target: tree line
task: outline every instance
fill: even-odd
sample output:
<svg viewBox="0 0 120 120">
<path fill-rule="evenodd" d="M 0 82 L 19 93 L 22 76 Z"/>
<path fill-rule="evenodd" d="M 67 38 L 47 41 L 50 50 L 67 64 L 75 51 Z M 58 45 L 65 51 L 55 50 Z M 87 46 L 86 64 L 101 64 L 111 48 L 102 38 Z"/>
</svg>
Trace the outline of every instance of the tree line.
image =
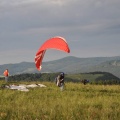
<svg viewBox="0 0 120 120">
<path fill-rule="evenodd" d="M 35 74 L 28 73 L 24 73 L 26 74 L 21 74 L 9 76 L 9 81 L 17 81 L 15 82 L 20 81 L 42 81 L 40 82 L 45 81 L 54 82 L 55 80 L 55 76 L 56 78 L 59 73 L 33 73 Z M 93 79 L 88 82 L 91 84 L 105 84 L 103 85 L 110 84 L 108 85 L 116 84 L 120 84 L 120 79 L 118 77 L 114 76 L 109 73 L 104 73 L 104 75 L 100 77 L 94 78 L 96 79 L 92 78 Z M 70 75 L 69 77 L 69 74 L 65 74 L 65 82 L 81 82 L 82 84 L 83 79 L 80 79 L 78 76 L 78 74 L 74 74 L 74 76 Z M 98 72 L 100 73 L 96 72 L 91 72 L 93 73 L 83 73 L 84 74 L 89 74 L 94 75 L 99 74 L 103 74 L 103 72 Z M 0 80 L 3 80 L 3 76 L 1 79 L 0 77 Z M 90 78 L 86 78 L 84 79 L 88 79 Z M 82 72 L 81 74 L 82 76 Z"/>
</svg>

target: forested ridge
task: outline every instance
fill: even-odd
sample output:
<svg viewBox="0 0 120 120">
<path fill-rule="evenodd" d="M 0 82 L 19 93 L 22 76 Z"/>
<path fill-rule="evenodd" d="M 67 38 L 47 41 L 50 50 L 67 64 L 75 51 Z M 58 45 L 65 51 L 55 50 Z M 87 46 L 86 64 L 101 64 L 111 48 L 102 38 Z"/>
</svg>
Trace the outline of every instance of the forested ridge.
<svg viewBox="0 0 120 120">
<path fill-rule="evenodd" d="M 65 82 L 81 82 L 81 80 L 85 79 L 89 80 L 89 83 L 92 84 L 120 84 L 120 79 L 112 74 L 107 72 L 88 72 L 90 73 L 86 73 L 70 74 L 65 74 Z M 44 81 L 47 81 L 54 82 L 55 78 L 59 73 L 35 73 L 33 74 L 29 73 L 25 73 L 27 74 L 23 74 L 13 75 L 9 77 L 9 81 L 42 81 L 40 82 Z M 2 78 L 4 77 L 0 78 L 0 79 L 4 79 Z"/>
</svg>

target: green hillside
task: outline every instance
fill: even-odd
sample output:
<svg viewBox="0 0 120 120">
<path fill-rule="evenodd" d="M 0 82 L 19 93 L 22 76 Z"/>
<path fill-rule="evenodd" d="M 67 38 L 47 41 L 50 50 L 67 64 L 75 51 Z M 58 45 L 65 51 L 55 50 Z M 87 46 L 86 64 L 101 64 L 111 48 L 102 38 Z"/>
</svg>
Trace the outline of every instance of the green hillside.
<svg viewBox="0 0 120 120">
<path fill-rule="evenodd" d="M 112 74 L 107 72 L 93 72 L 89 73 L 85 73 L 69 74 L 65 74 L 65 82 L 80 82 L 85 79 L 89 80 L 89 83 L 92 84 L 120 84 L 120 79 Z M 55 77 L 60 73 L 40 73 L 30 74 L 26 73 L 28 74 L 24 74 L 14 75 L 9 77 L 9 81 L 13 82 L 16 81 L 16 82 L 21 81 L 39 81 L 43 82 L 44 81 L 55 82 L 54 79 L 55 81 Z M 3 77 L 0 79 L 3 80 Z"/>
<path fill-rule="evenodd" d="M 95 84 L 93 83 L 98 84 L 120 84 L 120 79 L 112 74 L 107 72 L 91 72 L 89 73 L 72 74 L 67 74 L 67 76 L 65 76 L 69 79 L 73 79 L 70 81 L 74 81 L 77 82 L 82 80 L 85 79 L 89 80 L 91 84 Z"/>
<path fill-rule="evenodd" d="M 66 73 L 66 74 L 81 73 L 92 72 L 99 71 L 104 72 L 108 72 L 120 78 L 120 73 L 119 75 L 120 67 L 120 56 L 114 57 L 99 57 L 83 58 L 79 58 L 71 56 L 52 61 L 47 62 L 43 62 L 42 65 L 42 69 L 41 71 L 37 71 L 36 67 L 34 62 L 23 62 L 14 64 L 10 64 L 0 65 L 0 75 L 3 75 L 3 71 L 7 68 L 9 69 L 10 75 L 13 75 L 27 73 L 51 73 L 60 72 L 62 71 Z"/>
</svg>

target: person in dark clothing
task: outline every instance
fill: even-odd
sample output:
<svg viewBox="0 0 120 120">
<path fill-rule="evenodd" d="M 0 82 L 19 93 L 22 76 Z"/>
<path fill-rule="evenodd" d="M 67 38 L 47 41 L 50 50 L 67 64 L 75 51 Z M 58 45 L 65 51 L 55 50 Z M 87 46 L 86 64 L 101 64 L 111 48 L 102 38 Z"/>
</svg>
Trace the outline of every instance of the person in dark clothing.
<svg viewBox="0 0 120 120">
<path fill-rule="evenodd" d="M 57 86 L 60 87 L 61 90 L 63 90 L 64 84 L 64 73 L 62 71 L 55 79 Z"/>
<path fill-rule="evenodd" d="M 90 80 L 85 79 L 84 78 L 81 82 L 85 85 L 90 82 L 88 81 Z"/>
</svg>

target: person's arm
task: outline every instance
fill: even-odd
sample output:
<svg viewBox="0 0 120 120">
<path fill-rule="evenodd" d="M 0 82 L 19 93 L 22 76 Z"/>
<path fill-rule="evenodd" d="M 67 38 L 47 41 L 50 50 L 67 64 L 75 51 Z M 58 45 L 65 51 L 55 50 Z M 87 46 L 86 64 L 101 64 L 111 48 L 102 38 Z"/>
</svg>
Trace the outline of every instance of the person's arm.
<svg viewBox="0 0 120 120">
<path fill-rule="evenodd" d="M 64 78 L 60 80 L 61 83 L 64 82 Z"/>
</svg>

